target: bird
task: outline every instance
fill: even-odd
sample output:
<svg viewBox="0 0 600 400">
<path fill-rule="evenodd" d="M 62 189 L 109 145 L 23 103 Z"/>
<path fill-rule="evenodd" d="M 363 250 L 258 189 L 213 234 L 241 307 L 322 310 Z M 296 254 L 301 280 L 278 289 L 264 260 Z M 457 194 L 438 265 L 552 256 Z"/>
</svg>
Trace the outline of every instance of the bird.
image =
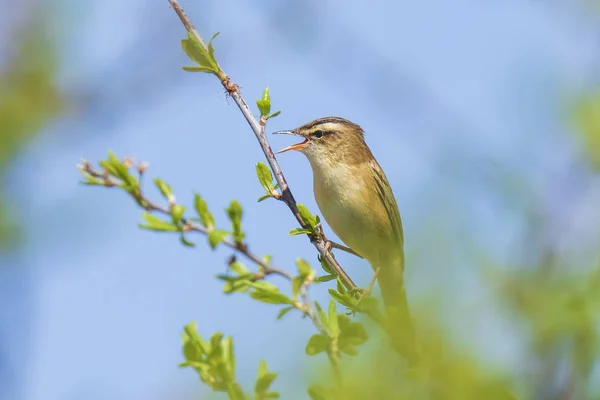
<svg viewBox="0 0 600 400">
<path fill-rule="evenodd" d="M 302 142 L 281 149 L 278 154 L 293 150 L 304 154 L 310 163 L 313 175 L 313 187 L 315 199 L 322 215 L 335 234 L 354 252 L 368 261 L 376 273 L 387 317 L 387 330 L 390 336 L 392 346 L 412 365 L 416 364 L 417 356 L 414 327 L 409 310 L 404 281 L 404 234 L 398 206 L 387 177 L 366 143 L 363 129 L 357 124 L 341 117 L 325 117 L 316 119 L 294 129 L 279 131 L 272 133 L 295 135 L 304 138 Z"/>
</svg>

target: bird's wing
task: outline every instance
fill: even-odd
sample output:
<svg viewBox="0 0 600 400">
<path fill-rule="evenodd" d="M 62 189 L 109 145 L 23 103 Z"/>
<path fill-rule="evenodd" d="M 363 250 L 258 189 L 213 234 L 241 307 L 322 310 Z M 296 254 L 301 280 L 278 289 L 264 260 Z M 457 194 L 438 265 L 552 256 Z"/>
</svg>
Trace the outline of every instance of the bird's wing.
<svg viewBox="0 0 600 400">
<path fill-rule="evenodd" d="M 384 207 L 390 222 L 391 222 L 394 235 L 403 246 L 404 241 L 402 223 L 398 207 L 390 185 L 383 171 L 379 165 L 374 159 L 370 161 L 376 185 L 376 191 L 379 198 Z"/>
</svg>

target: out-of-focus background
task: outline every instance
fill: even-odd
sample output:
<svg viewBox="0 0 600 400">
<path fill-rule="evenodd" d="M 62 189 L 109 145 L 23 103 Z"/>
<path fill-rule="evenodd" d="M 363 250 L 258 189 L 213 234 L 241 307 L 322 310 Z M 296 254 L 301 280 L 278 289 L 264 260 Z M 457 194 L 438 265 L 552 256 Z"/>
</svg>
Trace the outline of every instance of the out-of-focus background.
<svg viewBox="0 0 600 400">
<path fill-rule="evenodd" d="M 214 43 L 218 59 L 252 105 L 268 84 L 274 107 L 283 113 L 269 123 L 269 130 L 292 128 L 317 117 L 335 115 L 353 120 L 365 128 L 367 141 L 391 181 L 404 220 L 408 263 L 406 277 L 411 302 L 428 306 L 441 322 L 448 340 L 474 357 L 484 368 L 506 378 L 520 399 L 593 399 L 600 395 L 598 348 L 600 256 L 600 6 L 592 0 L 479 2 L 473 1 L 231 1 L 187 1 L 181 3 L 204 37 L 221 31 Z M 136 399 L 192 399 L 207 393 L 193 372 L 176 368 L 181 359 L 181 326 L 195 319 L 202 334 L 221 331 L 235 338 L 239 381 L 252 386 L 260 357 L 281 375 L 274 386 L 285 399 L 307 399 L 302 377 L 314 362 L 304 355 L 304 346 L 314 327 L 294 314 L 275 324 L 277 308 L 254 302 L 246 296 L 225 296 L 213 275 L 224 272 L 228 252 L 201 245 L 192 250 L 181 246 L 177 238 L 138 230 L 140 209 L 120 191 L 81 186 L 76 165 L 82 157 L 95 162 L 109 150 L 150 162 L 149 174 L 169 181 L 179 199 L 189 205 L 193 190 L 202 194 L 222 223 L 227 221 L 221 210 L 235 197 L 245 208 L 244 225 L 252 248 L 259 254 L 273 253 L 275 263 L 291 270 L 296 256 L 315 262 L 314 248 L 303 238 L 286 235 L 296 222 L 282 204 L 255 201 L 262 194 L 253 167 L 263 156 L 244 119 L 213 76 L 182 72 L 181 66 L 190 64 L 179 43 L 186 33 L 166 1 L 68 0 L 50 2 L 2 0 L 0 20 L 0 398 L 17 400 Z M 279 159 L 298 200 L 316 212 L 308 163 L 300 154 L 287 154 Z M 343 253 L 337 257 L 362 287 L 371 279 L 366 263 Z M 314 287 L 313 297 L 326 302 L 326 289 Z M 271 140 L 274 147 L 288 146 L 290 141 L 278 137 Z"/>
</svg>

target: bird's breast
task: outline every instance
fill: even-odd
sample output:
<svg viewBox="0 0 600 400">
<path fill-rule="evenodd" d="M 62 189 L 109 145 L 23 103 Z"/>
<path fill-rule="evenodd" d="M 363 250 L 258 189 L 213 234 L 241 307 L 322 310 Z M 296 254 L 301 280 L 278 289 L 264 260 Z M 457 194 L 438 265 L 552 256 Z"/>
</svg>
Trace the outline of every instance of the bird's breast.
<svg viewBox="0 0 600 400">
<path fill-rule="evenodd" d="M 387 255 L 390 247 L 391 231 L 391 225 L 384 208 L 374 191 L 371 172 L 367 164 L 357 165 L 340 165 L 323 168 L 313 166 L 315 199 L 324 218 L 335 233 L 345 244 L 372 263 Z"/>
</svg>

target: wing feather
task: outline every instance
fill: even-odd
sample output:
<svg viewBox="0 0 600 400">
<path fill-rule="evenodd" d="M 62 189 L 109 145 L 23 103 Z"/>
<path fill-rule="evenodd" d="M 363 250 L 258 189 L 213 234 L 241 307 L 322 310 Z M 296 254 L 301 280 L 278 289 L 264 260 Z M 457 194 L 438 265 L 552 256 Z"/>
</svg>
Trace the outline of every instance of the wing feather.
<svg viewBox="0 0 600 400">
<path fill-rule="evenodd" d="M 404 241 L 402 224 L 398 206 L 388 181 L 383 171 L 376 161 L 372 159 L 371 166 L 376 186 L 376 190 L 378 197 L 383 205 L 387 215 L 392 225 L 392 230 L 394 235 L 403 246 Z"/>
</svg>

